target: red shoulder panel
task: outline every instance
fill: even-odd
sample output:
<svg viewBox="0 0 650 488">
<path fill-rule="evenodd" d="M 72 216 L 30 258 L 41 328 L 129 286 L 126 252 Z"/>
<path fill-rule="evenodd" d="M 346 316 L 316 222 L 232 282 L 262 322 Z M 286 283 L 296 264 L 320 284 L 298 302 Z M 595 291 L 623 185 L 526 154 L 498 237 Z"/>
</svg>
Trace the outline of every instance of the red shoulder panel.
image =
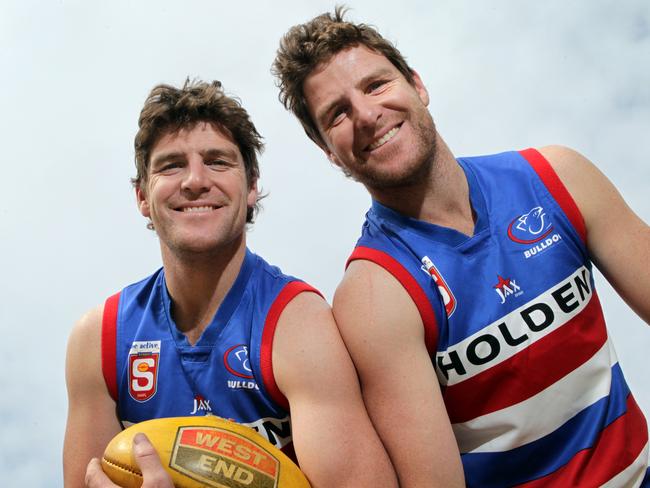
<svg viewBox="0 0 650 488">
<path fill-rule="evenodd" d="M 533 148 L 518 151 L 529 163 L 540 178 L 553 197 L 558 203 L 568 218 L 580 237 L 583 243 L 586 244 L 587 236 L 583 217 L 572 197 L 556 173 L 543 155 Z"/>
<path fill-rule="evenodd" d="M 299 281 L 292 281 L 285 285 L 285 286 L 278 295 L 270 308 L 265 321 L 262 337 L 260 356 L 260 365 L 263 383 L 270 396 L 275 402 L 289 412 L 289 404 L 286 398 L 279 389 L 274 378 L 272 360 L 272 351 L 274 336 L 278 321 L 281 314 L 289 302 L 299 294 L 303 292 L 312 292 L 322 296 L 320 292 L 306 283 Z"/>
<path fill-rule="evenodd" d="M 410 273 L 400 263 L 385 252 L 363 246 L 359 246 L 354 249 L 346 264 L 346 268 L 353 260 L 365 260 L 370 261 L 384 268 L 396 278 L 406 290 L 414 302 L 420 314 L 424 325 L 425 339 L 425 344 L 430 354 L 435 352 L 438 336 L 438 332 L 437 323 L 434 311 L 424 291 Z"/>
<path fill-rule="evenodd" d="M 117 320 L 120 292 L 107 299 L 104 306 L 102 325 L 101 342 L 102 368 L 104 378 L 109 392 L 112 398 L 117 402 L 118 398 L 117 386 L 116 339 Z"/>
</svg>

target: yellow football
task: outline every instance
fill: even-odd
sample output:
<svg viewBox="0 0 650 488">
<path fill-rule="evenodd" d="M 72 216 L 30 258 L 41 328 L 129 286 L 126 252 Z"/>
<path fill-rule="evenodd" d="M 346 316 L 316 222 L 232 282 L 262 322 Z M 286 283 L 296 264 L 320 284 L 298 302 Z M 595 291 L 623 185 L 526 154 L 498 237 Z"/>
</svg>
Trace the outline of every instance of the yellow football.
<svg viewBox="0 0 650 488">
<path fill-rule="evenodd" d="M 116 435 L 107 446 L 102 459 L 102 468 L 113 482 L 125 488 L 139 488 L 142 483 L 142 475 L 136 463 L 132 448 L 134 436 L 140 432 L 146 434 L 158 453 L 163 465 L 170 474 L 176 488 L 201 488 L 205 487 L 230 488 L 310 488 L 309 483 L 296 464 L 278 449 L 252 429 L 216 416 L 199 417 L 180 417 L 155 419 L 135 424 Z"/>
</svg>

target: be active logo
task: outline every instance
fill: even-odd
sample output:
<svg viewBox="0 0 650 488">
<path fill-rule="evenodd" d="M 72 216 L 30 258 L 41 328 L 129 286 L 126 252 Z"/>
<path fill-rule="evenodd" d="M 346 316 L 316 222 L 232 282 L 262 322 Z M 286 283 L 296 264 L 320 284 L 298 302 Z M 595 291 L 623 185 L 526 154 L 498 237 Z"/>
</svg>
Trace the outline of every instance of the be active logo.
<svg viewBox="0 0 650 488">
<path fill-rule="evenodd" d="M 519 215 L 512 220 L 508 226 L 507 231 L 508 237 L 515 243 L 531 246 L 523 252 L 524 257 L 527 259 L 543 252 L 553 245 L 561 240 L 561 235 L 554 231 L 554 226 L 545 212 L 542 206 L 535 206 L 527 212 Z"/>
</svg>

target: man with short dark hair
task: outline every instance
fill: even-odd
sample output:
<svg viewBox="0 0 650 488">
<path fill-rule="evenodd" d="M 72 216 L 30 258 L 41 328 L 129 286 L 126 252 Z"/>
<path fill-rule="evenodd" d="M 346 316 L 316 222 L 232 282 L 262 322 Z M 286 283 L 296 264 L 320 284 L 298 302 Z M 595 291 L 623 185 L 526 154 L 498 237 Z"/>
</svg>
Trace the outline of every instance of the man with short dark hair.
<svg viewBox="0 0 650 488">
<path fill-rule="evenodd" d="M 314 487 L 397 486 L 394 470 L 365 410 L 354 368 L 336 327 L 329 306 L 315 289 L 270 265 L 246 247 L 246 224 L 252 222 L 258 200 L 258 155 L 262 148 L 261 138 L 243 107 L 234 99 L 224 94 L 219 83 L 186 82 L 182 89 L 164 85 L 154 88 L 144 104 L 135 141 L 137 174 L 134 183 L 138 206 L 159 237 L 163 267 L 146 279 L 128 286 L 82 318 L 74 328 L 69 339 L 66 368 L 69 405 L 64 451 L 65 487 L 83 486 L 87 464 L 89 486 L 111 486 L 97 462 L 111 438 L 125 426 L 153 418 L 214 414 L 252 427 L 290 455 L 295 448 L 296 459 Z M 144 468 L 147 486 L 170 485 L 158 462 L 152 472 Z M 139 436 L 135 451 L 138 461 L 152 459 L 151 445 Z"/>
<path fill-rule="evenodd" d="M 591 262 L 595 263 L 618 292 L 645 321 L 650 323 L 650 274 L 646 272 L 650 259 L 650 228 L 627 206 L 612 184 L 585 157 L 565 147 L 555 146 L 469 158 L 455 158 L 437 130 L 427 107 L 430 97 L 418 73 L 409 66 L 399 52 L 372 27 L 347 21 L 341 8 L 291 28 L 282 40 L 274 65 L 284 105 L 298 117 L 306 133 L 325 153 L 329 160 L 366 187 L 374 201 L 333 302 L 333 311 L 340 330 L 360 376 L 366 407 L 397 471 L 401 486 L 449 486 L 462 482 L 452 430 L 461 454 L 465 480 L 469 486 L 638 486 L 649 482 L 647 424 L 626 384 L 608 336 L 593 279 Z"/>
</svg>

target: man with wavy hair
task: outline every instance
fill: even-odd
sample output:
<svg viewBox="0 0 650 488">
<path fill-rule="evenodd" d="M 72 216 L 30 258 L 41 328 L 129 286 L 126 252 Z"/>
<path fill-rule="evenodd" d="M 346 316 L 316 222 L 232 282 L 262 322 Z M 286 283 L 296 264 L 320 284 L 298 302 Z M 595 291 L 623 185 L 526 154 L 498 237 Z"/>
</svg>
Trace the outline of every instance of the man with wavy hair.
<svg viewBox="0 0 650 488">
<path fill-rule="evenodd" d="M 341 7 L 291 28 L 282 40 L 274 65 L 283 104 L 297 116 L 307 134 L 324 152 L 329 160 L 366 188 L 374 200 L 333 302 L 334 316 L 360 376 L 366 407 L 397 471 L 401 486 L 461 485 L 460 457 L 468 486 L 638 486 L 649 481 L 647 424 L 626 384 L 608 336 L 593 280 L 592 263 L 596 264 L 618 292 L 645 321 L 650 322 L 650 274 L 634 271 L 650 264 L 650 229 L 626 204 L 612 184 L 585 157 L 565 147 L 554 146 L 469 158 L 456 158 L 441 137 L 428 110 L 429 95 L 421 78 L 395 47 L 370 26 L 346 21 Z"/>
<path fill-rule="evenodd" d="M 396 486 L 395 472 L 366 412 L 354 368 L 334 322 L 329 306 L 315 289 L 270 265 L 246 247 L 246 226 L 253 221 L 259 198 L 257 183 L 262 139 L 240 102 L 224 94 L 220 83 L 188 82 L 181 89 L 163 84 L 152 89 L 141 112 L 135 143 L 137 175 L 133 182 L 139 210 L 159 238 L 163 266 L 157 272 L 112 296 L 78 321 L 69 338 L 66 368 L 69 405 L 64 451 L 65 487 L 83 486 L 88 461 L 101 456 L 109 440 L 127 425 L 153 418 L 212 414 L 248 425 L 291 456 L 292 452 L 314 487 Z M 88 468 L 88 483 L 94 486 L 111 486 L 95 459 Z M 144 466 L 148 486 L 169 486 L 170 482 L 156 462 L 152 476 Z M 150 460 L 152 452 L 147 440 L 138 438 L 134 453 Z"/>
</svg>

